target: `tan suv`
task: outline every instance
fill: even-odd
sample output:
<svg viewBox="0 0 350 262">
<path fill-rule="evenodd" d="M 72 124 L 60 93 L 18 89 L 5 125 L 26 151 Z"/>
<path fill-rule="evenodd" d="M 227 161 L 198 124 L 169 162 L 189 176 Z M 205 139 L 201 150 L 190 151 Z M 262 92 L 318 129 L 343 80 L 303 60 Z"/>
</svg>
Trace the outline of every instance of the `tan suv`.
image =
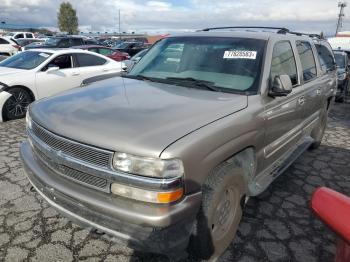
<svg viewBox="0 0 350 262">
<path fill-rule="evenodd" d="M 207 29 L 194 33 L 168 37 L 155 44 L 127 75 L 105 80 L 36 102 L 30 106 L 27 116 L 28 141 L 21 144 L 21 155 L 26 172 L 31 183 L 41 196 L 64 215 L 86 226 L 97 229 L 125 242 L 132 247 L 150 252 L 164 253 L 176 259 L 188 248 L 203 258 L 217 258 L 233 240 L 242 215 L 242 209 L 248 197 L 258 195 L 306 149 L 319 147 L 326 126 L 328 109 L 336 91 L 337 79 L 333 53 L 326 41 L 316 37 L 295 33 L 283 28 L 229 28 Z"/>
</svg>

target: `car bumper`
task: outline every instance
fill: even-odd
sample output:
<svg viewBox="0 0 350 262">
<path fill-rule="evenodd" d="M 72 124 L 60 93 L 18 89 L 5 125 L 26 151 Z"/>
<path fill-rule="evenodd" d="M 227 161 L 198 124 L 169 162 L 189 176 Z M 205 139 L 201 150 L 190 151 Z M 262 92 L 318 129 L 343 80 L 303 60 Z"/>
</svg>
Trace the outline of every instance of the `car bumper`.
<svg viewBox="0 0 350 262">
<path fill-rule="evenodd" d="M 94 190 L 72 182 L 58 175 L 37 160 L 29 143 L 25 142 L 21 144 L 20 153 L 26 175 L 33 186 L 37 191 L 48 203 L 62 214 L 77 223 L 85 227 L 97 229 L 122 242 L 133 248 L 149 252 L 168 254 L 186 249 L 192 230 L 193 224 L 201 202 L 201 193 L 197 193 L 183 198 L 181 201 L 169 206 L 148 204 L 134 201 L 115 196 Z"/>
</svg>

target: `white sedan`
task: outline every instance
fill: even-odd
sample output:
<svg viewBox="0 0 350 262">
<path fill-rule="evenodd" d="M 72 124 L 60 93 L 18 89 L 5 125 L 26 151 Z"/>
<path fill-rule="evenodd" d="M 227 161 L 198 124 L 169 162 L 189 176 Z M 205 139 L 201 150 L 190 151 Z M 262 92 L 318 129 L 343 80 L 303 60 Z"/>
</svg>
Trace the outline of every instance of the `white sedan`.
<svg viewBox="0 0 350 262">
<path fill-rule="evenodd" d="M 54 95 L 59 92 L 80 86 L 85 79 L 100 75 L 121 72 L 124 66 L 122 62 L 117 62 L 107 57 L 98 54 L 83 50 L 73 49 L 62 49 L 58 50 L 44 49 L 36 49 L 19 53 L 1 62 L 0 63 L 0 122 L 3 121 L 21 118 L 25 116 L 28 105 L 32 102 L 38 99 Z"/>
</svg>

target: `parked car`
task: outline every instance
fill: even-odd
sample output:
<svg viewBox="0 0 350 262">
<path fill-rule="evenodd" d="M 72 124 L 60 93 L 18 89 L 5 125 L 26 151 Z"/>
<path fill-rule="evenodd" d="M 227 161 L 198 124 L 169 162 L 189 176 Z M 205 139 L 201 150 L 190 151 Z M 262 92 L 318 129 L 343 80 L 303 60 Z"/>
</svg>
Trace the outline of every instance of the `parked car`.
<svg viewBox="0 0 350 262">
<path fill-rule="evenodd" d="M 0 122 L 20 118 L 25 116 L 28 105 L 32 102 L 41 98 L 52 96 L 62 91 L 70 89 L 81 85 L 83 80 L 94 76 L 119 72 L 122 70 L 122 65 L 107 57 L 87 51 L 75 49 L 54 50 L 48 49 L 37 49 L 22 52 L 5 60 L 0 63 Z"/>
<path fill-rule="evenodd" d="M 20 47 L 18 44 L 9 38 L 5 37 L 0 37 L 0 55 L 4 55 L 9 56 L 16 54 L 19 51 Z"/>
<path fill-rule="evenodd" d="M 2 61 L 6 59 L 7 57 L 8 59 L 8 56 L 4 56 L 0 55 L 0 61 Z"/>
<path fill-rule="evenodd" d="M 131 56 L 133 56 L 139 52 L 145 49 L 147 49 L 151 46 L 148 44 L 146 44 L 142 42 L 123 42 L 113 48 L 116 50 L 127 53 Z"/>
<path fill-rule="evenodd" d="M 315 214 L 316 215 L 339 236 L 335 258 L 334 262 L 349 262 L 350 260 L 350 198 L 340 193 L 328 188 L 324 187 L 319 187 L 313 194 L 311 202 L 311 207 Z"/>
<path fill-rule="evenodd" d="M 35 38 L 34 34 L 30 32 L 10 32 L 5 35 L 12 39 L 16 40 L 17 39 L 27 39 L 27 38 L 31 39 Z"/>
<path fill-rule="evenodd" d="M 19 47 L 20 45 L 20 50 L 22 50 L 22 48 L 30 44 L 35 43 L 37 45 L 43 44 L 45 41 L 46 40 L 36 38 L 32 39 L 28 39 L 30 38 L 26 39 L 18 39 L 14 41 L 16 42 Z"/>
<path fill-rule="evenodd" d="M 52 37 L 47 40 L 44 44 L 38 45 L 32 45 L 32 44 L 25 46 L 25 50 L 33 49 L 38 48 L 69 48 L 73 46 L 85 45 L 84 44 L 84 40 L 82 37 L 70 36 L 61 36 L 57 37 Z"/>
<path fill-rule="evenodd" d="M 144 55 L 145 55 L 148 50 L 149 49 L 145 49 L 139 52 L 129 59 L 124 61 L 124 62 L 126 66 L 128 71 L 130 71 L 135 64 L 139 62 Z"/>
<path fill-rule="evenodd" d="M 316 148 L 320 145 L 327 123 L 327 115 L 335 94 L 337 72 L 331 48 L 325 40 L 314 40 L 307 36 L 281 28 L 268 32 L 264 29 L 253 32 L 248 29 L 231 27 L 207 29 L 199 32 L 168 37 L 156 43 L 126 76 L 108 79 L 40 101 L 29 107 L 27 118 L 28 141 L 21 144 L 20 154 L 25 171 L 32 185 L 45 200 L 67 217 L 119 239 L 137 249 L 165 254 L 177 260 L 187 247 L 200 258 L 215 259 L 232 243 L 242 216 L 242 210 L 247 198 L 260 194 L 301 154 L 308 148 Z M 328 49 L 323 60 L 331 59 L 326 72 L 322 72 L 315 43 Z"/>
<path fill-rule="evenodd" d="M 86 50 L 88 50 L 92 52 L 98 53 L 102 55 L 106 56 L 116 61 L 123 61 L 129 59 L 130 59 L 130 57 L 128 53 L 124 53 L 107 47 L 96 45 L 83 45 L 81 46 L 76 46 L 72 48 L 74 48 Z"/>
<path fill-rule="evenodd" d="M 346 52 L 342 51 L 335 50 L 334 53 L 336 63 L 338 67 L 338 83 L 337 90 L 336 101 L 343 102 L 344 102 L 346 96 L 348 92 L 349 78 L 349 61 L 348 56 Z"/>
</svg>

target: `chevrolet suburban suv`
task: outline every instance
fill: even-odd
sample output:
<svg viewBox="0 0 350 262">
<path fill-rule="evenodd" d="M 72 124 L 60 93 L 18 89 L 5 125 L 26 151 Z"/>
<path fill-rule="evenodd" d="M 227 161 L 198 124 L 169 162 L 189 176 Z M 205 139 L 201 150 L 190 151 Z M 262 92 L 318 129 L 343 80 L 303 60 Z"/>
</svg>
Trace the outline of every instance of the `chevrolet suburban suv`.
<svg viewBox="0 0 350 262">
<path fill-rule="evenodd" d="M 198 32 L 168 37 L 155 44 L 127 75 L 104 80 L 36 102 L 30 106 L 27 115 L 28 141 L 22 143 L 20 152 L 26 173 L 33 187 L 49 204 L 74 221 L 120 240 L 136 249 L 165 254 L 174 258 L 188 250 L 205 259 L 216 259 L 231 243 L 241 220 L 243 207 L 249 197 L 261 194 L 306 148 L 318 148 L 326 127 L 328 110 L 334 99 L 337 83 L 336 67 L 331 47 L 322 39 L 281 28 L 231 28 L 209 28 Z"/>
</svg>

